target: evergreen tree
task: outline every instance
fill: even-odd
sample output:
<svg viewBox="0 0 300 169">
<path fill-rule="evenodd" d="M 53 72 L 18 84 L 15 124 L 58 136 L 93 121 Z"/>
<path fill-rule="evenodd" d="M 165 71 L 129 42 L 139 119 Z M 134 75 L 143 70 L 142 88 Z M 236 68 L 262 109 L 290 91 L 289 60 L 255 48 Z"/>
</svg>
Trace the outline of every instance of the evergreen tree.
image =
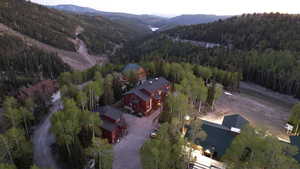
<svg viewBox="0 0 300 169">
<path fill-rule="evenodd" d="M 113 76 L 110 74 L 106 76 L 104 82 L 104 104 L 106 105 L 110 105 L 114 103 L 115 101 L 114 95 L 113 84 Z"/>
<path fill-rule="evenodd" d="M 257 168 L 280 169 L 299 169 L 300 165 L 293 157 L 297 152 L 297 148 L 279 141 L 278 139 L 270 136 L 266 136 L 266 133 L 262 131 L 258 131 L 248 126 L 242 130 L 241 134 L 236 137 L 232 143 L 230 147 L 226 152 L 226 154 L 221 159 L 227 164 L 229 169 L 240 169 Z"/>
</svg>

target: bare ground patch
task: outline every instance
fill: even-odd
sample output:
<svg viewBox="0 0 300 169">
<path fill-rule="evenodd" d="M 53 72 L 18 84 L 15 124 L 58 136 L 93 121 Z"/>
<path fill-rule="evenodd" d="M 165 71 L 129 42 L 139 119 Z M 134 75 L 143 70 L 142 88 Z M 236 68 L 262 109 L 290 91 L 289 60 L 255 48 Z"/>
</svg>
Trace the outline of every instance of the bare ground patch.
<svg viewBox="0 0 300 169">
<path fill-rule="evenodd" d="M 87 50 L 85 45 L 81 40 L 77 39 L 75 41 L 71 40 L 75 43 L 78 43 L 78 48 L 77 52 L 73 52 L 60 49 L 54 47 L 41 42 L 31 38 L 18 32 L 17 32 L 3 24 L 0 23 L 0 34 L 3 33 L 9 34 L 23 39 L 27 44 L 35 46 L 47 52 L 54 53 L 55 53 L 67 64 L 73 69 L 76 70 L 83 70 L 91 67 L 97 64 L 102 64 L 108 61 L 107 57 L 106 55 L 100 56 L 89 55 L 89 54 L 84 51 L 88 51 Z M 82 31 L 79 27 L 76 31 Z"/>
<path fill-rule="evenodd" d="M 213 113 L 209 113 L 203 117 L 203 119 L 216 122 L 221 123 L 225 115 L 234 114 L 239 114 L 243 116 L 250 121 L 251 125 L 265 129 L 271 134 L 281 138 L 288 139 L 288 136 L 285 131 L 284 126 L 288 119 L 291 114 L 290 110 L 292 105 L 298 101 L 290 96 L 280 94 L 271 91 L 259 86 L 247 83 L 243 83 L 241 87 L 241 93 L 236 92 L 231 96 L 223 94 L 220 99 L 216 103 L 216 109 Z"/>
</svg>

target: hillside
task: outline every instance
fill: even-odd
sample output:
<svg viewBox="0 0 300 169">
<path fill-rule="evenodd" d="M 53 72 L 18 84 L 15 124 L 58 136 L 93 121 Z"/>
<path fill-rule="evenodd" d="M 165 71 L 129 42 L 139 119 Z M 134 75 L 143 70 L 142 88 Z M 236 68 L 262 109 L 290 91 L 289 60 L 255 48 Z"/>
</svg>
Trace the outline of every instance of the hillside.
<svg viewBox="0 0 300 169">
<path fill-rule="evenodd" d="M 74 17 L 52 10 L 45 9 L 44 7 L 27 2 L 23 0 L 2 0 L 0 3 L 0 22 L 15 30 L 32 38 L 56 47 L 72 51 L 75 51 L 75 47 L 73 43 L 69 39 L 73 37 L 76 27 L 79 23 Z"/>
<path fill-rule="evenodd" d="M 167 31 L 166 33 L 174 37 L 178 37 L 182 39 L 186 39 L 200 41 L 205 41 L 224 44 L 227 45 L 231 44 L 235 47 L 239 49 L 247 50 L 255 48 L 256 49 L 264 49 L 271 48 L 277 50 L 284 50 L 284 49 L 296 51 L 300 49 L 300 15 L 291 15 L 275 13 L 269 14 L 258 14 L 237 16 L 226 20 L 221 20 L 216 22 L 205 24 L 198 25 L 186 26 L 181 27 Z"/>
<path fill-rule="evenodd" d="M 300 25 L 299 15 L 273 14 L 253 14 L 230 18 L 223 21 L 217 21 L 212 23 L 179 27 L 166 31 L 130 45 L 124 52 L 119 55 L 120 60 L 136 61 L 145 60 L 159 60 L 180 62 L 181 61 L 194 63 L 216 67 L 232 71 L 240 71 L 243 76 L 243 80 L 250 81 L 276 91 L 295 96 L 300 98 L 300 59 L 299 55 Z M 212 48 L 198 45 L 199 41 L 204 42 L 211 42 L 221 44 L 221 46 Z"/>
<path fill-rule="evenodd" d="M 208 23 L 216 21 L 221 19 L 225 19 L 230 17 L 231 16 L 227 16 L 209 15 L 200 14 L 196 15 L 182 15 L 171 18 L 168 19 L 163 21 L 157 22 L 153 25 L 160 28 L 160 30 L 166 30 L 174 28 L 178 26 L 189 25 L 200 24 L 204 23 Z"/>
<path fill-rule="evenodd" d="M 0 70 L 1 74 L 0 79 L 0 98 L 11 91 L 16 91 L 15 89 L 37 81 L 40 79 L 49 78 L 54 78 L 58 77 L 61 72 L 67 71 L 71 70 L 69 66 L 63 63 L 63 61 L 54 53 L 47 52 L 29 44 L 21 38 L 17 36 L 10 34 L 3 33 L 2 34 L 0 30 Z"/>
<path fill-rule="evenodd" d="M 70 70 L 83 70 L 91 67 L 96 64 L 100 64 L 104 62 L 128 41 L 138 36 L 137 33 L 119 24 L 100 16 L 92 16 L 78 15 L 66 13 L 21 0 L 2 0 L 0 4 L 0 70 L 1 74 L 0 79 L 0 84 L 1 88 L 0 95 L 7 93 L 20 87 L 32 83 L 41 79 L 55 78 L 62 72 Z"/>
<path fill-rule="evenodd" d="M 93 38 L 100 40 L 94 43 L 101 43 L 102 45 L 95 47 L 91 46 L 91 43 L 86 46 L 95 54 L 103 54 L 103 52 L 111 52 L 115 45 L 120 45 L 125 41 L 136 36 L 136 32 L 132 32 L 132 30 L 128 30 L 127 28 L 102 17 L 96 16 L 98 17 L 69 14 L 28 2 L 21 0 L 4 0 L 0 2 L 0 22 L 16 31 L 28 36 L 39 41 L 60 49 L 71 51 L 76 51 L 76 43 L 74 43 L 76 28 L 80 26 L 86 31 L 81 32 L 85 42 L 89 43 L 89 40 Z M 93 36 L 89 35 L 92 30 Z"/>
</svg>

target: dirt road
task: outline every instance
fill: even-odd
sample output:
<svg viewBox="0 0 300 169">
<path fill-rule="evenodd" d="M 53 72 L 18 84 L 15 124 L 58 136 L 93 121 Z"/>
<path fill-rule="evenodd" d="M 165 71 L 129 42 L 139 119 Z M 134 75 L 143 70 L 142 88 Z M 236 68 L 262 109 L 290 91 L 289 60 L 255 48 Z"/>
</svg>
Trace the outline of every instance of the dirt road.
<svg viewBox="0 0 300 169">
<path fill-rule="evenodd" d="M 84 70 L 93 66 L 97 64 L 102 64 L 107 62 L 108 60 L 107 56 L 103 55 L 104 56 L 99 56 L 89 55 L 87 51 L 88 51 L 86 46 L 83 41 L 77 38 L 78 39 L 70 39 L 73 43 L 77 43 L 78 49 L 77 47 L 77 52 L 75 52 L 59 49 L 31 38 L 30 37 L 15 31 L 5 25 L 0 23 L 0 32 L 16 36 L 23 39 L 27 44 L 36 46 L 37 47 L 46 51 L 46 52 L 55 53 L 62 59 L 64 63 L 68 64 L 72 69 L 77 70 Z M 78 35 L 84 30 L 80 26 L 76 30 L 75 34 Z"/>
<path fill-rule="evenodd" d="M 208 113 L 203 119 L 220 123 L 222 122 L 224 115 L 235 114 L 240 114 L 250 121 L 251 125 L 262 128 L 266 129 L 269 133 L 273 135 L 284 139 L 288 139 L 288 136 L 285 132 L 284 126 L 288 119 L 291 114 L 290 110 L 292 105 L 298 101 L 290 96 L 279 94 L 256 85 L 245 83 L 241 84 L 241 93 L 232 93 L 232 96 L 224 94 L 221 97 L 216 103 L 216 111 L 213 113 Z"/>
</svg>

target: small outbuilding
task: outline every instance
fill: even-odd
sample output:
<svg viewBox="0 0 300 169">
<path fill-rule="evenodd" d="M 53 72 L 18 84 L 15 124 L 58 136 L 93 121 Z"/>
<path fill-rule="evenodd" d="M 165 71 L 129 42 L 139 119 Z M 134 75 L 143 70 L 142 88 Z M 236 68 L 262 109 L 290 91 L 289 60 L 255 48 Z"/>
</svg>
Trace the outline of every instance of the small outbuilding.
<svg viewBox="0 0 300 169">
<path fill-rule="evenodd" d="M 120 110 L 111 106 L 104 106 L 96 109 L 95 112 L 99 112 L 100 117 L 102 121 L 101 130 L 102 128 L 102 137 L 108 139 L 109 142 L 112 143 L 117 143 L 121 137 L 122 137 L 127 134 L 127 126 L 125 120 L 123 116 L 123 112 Z"/>
</svg>

